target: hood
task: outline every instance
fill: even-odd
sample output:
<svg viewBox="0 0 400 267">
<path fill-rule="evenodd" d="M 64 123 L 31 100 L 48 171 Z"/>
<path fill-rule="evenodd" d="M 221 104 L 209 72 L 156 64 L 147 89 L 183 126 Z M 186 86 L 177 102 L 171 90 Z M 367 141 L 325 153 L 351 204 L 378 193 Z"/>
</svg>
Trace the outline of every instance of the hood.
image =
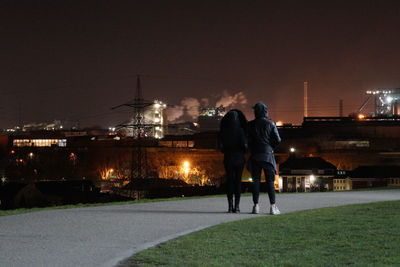
<svg viewBox="0 0 400 267">
<path fill-rule="evenodd" d="M 257 102 L 253 108 L 254 110 L 254 114 L 256 118 L 264 118 L 262 117 L 268 118 L 268 109 L 266 105 L 262 102 Z"/>
</svg>

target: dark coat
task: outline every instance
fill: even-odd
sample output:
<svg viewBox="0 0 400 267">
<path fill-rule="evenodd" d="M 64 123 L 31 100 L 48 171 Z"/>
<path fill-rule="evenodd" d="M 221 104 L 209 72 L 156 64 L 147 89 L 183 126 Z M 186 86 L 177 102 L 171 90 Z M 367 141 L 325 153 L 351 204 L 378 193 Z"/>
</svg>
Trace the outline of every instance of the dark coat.
<svg viewBox="0 0 400 267">
<path fill-rule="evenodd" d="M 268 119 L 268 109 L 263 102 L 259 102 L 253 107 L 254 109 L 255 119 L 248 124 L 248 138 L 249 146 L 251 154 L 251 159 L 256 161 L 260 161 L 269 163 L 273 165 L 276 172 L 276 165 L 275 158 L 273 154 L 275 149 L 281 141 L 277 128 L 274 122 Z"/>
<path fill-rule="evenodd" d="M 244 154 L 247 149 L 247 140 L 245 130 L 241 121 L 241 120 L 245 119 L 244 115 L 239 111 L 235 110 L 231 110 L 222 118 L 220 126 L 220 131 L 218 140 L 219 148 L 224 154 L 224 162 L 230 161 L 238 164 L 244 162 Z"/>
</svg>

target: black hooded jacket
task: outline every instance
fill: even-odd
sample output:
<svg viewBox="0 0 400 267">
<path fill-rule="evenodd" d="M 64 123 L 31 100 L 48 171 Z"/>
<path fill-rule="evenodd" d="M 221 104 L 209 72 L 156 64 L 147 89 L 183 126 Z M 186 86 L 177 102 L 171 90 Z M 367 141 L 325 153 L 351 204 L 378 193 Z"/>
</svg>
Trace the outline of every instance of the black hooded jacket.
<svg viewBox="0 0 400 267">
<path fill-rule="evenodd" d="M 243 123 L 241 121 L 244 117 L 244 121 L 245 119 L 244 115 L 239 113 L 237 110 L 231 110 L 222 118 L 220 126 L 220 131 L 218 141 L 220 150 L 225 154 L 225 161 L 229 158 L 238 158 L 242 159 L 247 149 L 247 143 L 245 131 Z M 243 118 L 240 117 L 243 116 Z"/>
<path fill-rule="evenodd" d="M 262 161 L 270 163 L 276 168 L 276 164 L 275 159 L 273 154 L 274 150 L 278 145 L 281 141 L 277 128 L 273 121 L 268 119 L 268 109 L 263 102 L 258 102 L 254 107 L 255 119 L 248 124 L 248 141 L 252 159 L 258 161 Z"/>
</svg>

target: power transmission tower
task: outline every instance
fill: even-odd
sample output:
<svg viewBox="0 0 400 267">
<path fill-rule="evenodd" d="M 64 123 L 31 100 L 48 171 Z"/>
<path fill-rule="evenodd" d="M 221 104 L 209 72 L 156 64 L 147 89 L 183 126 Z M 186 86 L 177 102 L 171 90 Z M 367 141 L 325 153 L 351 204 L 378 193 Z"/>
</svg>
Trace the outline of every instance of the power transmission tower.
<svg viewBox="0 0 400 267">
<path fill-rule="evenodd" d="M 155 124 L 147 124 L 144 118 L 144 114 L 147 108 L 148 108 L 154 104 L 153 102 L 148 102 L 144 100 L 141 87 L 140 74 L 137 77 L 137 83 L 136 94 L 133 102 L 123 104 L 112 108 L 115 109 L 126 106 L 133 109 L 133 117 L 131 123 L 117 125 L 117 129 L 125 128 L 128 129 L 132 129 L 133 139 L 132 153 L 131 170 L 131 181 L 135 178 L 142 178 L 147 177 L 148 164 L 147 163 L 147 155 L 145 147 L 143 145 L 144 138 L 147 130 L 153 130 Z"/>
</svg>

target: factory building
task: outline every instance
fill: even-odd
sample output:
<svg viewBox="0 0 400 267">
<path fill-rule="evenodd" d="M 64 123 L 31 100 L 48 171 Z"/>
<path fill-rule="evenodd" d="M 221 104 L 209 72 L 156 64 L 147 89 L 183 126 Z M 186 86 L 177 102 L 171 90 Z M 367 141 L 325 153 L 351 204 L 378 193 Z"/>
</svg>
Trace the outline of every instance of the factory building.
<svg viewBox="0 0 400 267">
<path fill-rule="evenodd" d="M 400 88 L 386 89 L 380 89 L 365 92 L 370 96 L 367 101 L 371 98 L 375 99 L 374 100 L 374 116 L 386 116 L 391 117 L 400 115 Z"/>
<path fill-rule="evenodd" d="M 200 114 L 198 118 L 199 131 L 202 132 L 219 130 L 221 120 L 225 114 L 225 108 L 221 106 L 222 107 L 207 108 L 203 108 L 200 110 Z"/>
</svg>

